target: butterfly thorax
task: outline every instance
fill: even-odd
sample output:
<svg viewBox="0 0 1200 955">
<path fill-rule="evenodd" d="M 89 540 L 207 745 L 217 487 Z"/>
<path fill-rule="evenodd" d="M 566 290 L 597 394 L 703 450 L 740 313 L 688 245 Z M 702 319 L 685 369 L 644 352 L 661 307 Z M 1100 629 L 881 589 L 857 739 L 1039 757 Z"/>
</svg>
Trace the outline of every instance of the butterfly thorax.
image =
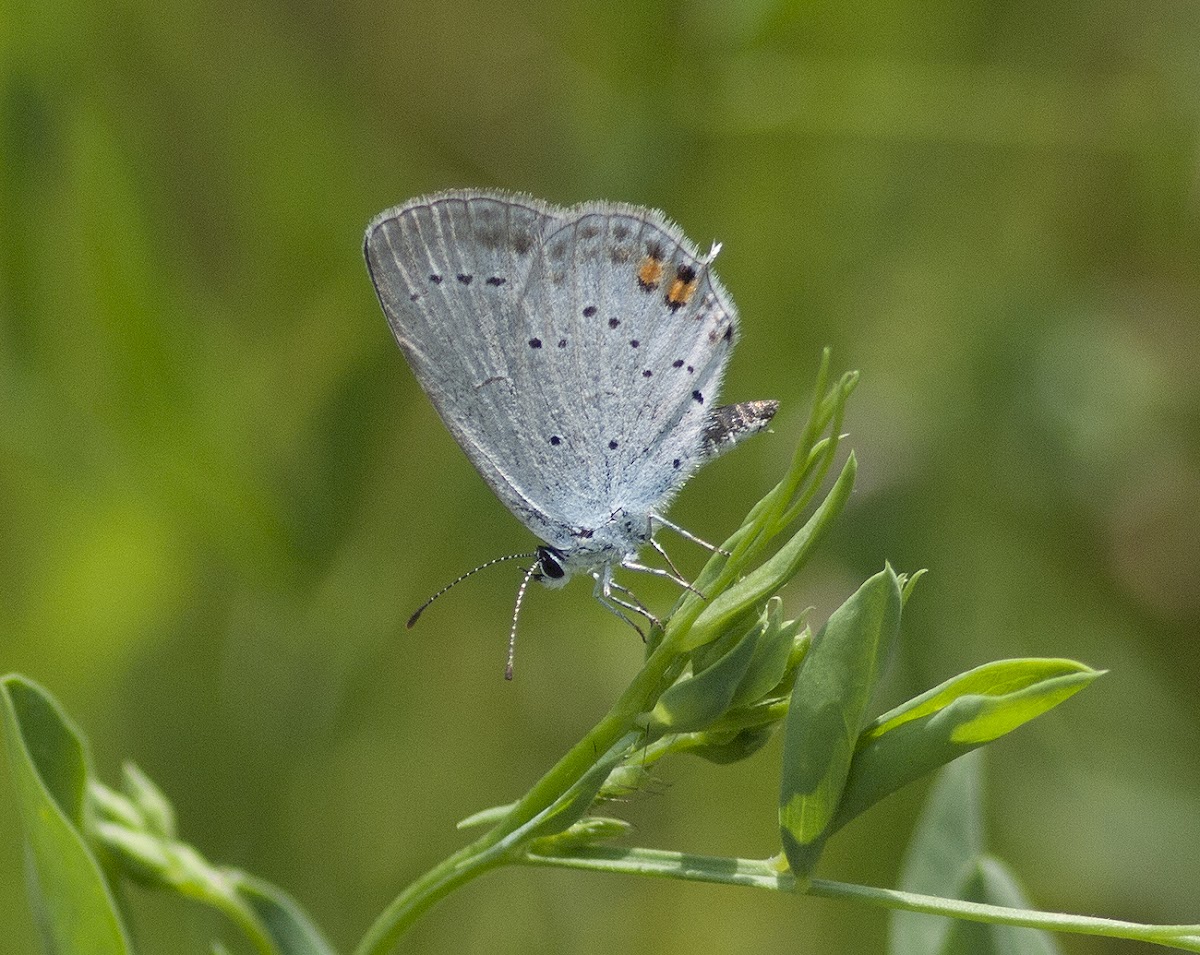
<svg viewBox="0 0 1200 955">
<path fill-rule="evenodd" d="M 651 523 L 649 515 L 635 515 L 620 508 L 593 528 L 573 528 L 569 535 L 552 543 L 543 544 L 537 548 L 538 564 L 537 580 L 552 588 L 562 586 L 573 576 L 579 574 L 592 575 L 601 568 L 618 566 L 635 556 L 642 545 L 648 542 L 651 536 Z"/>
</svg>

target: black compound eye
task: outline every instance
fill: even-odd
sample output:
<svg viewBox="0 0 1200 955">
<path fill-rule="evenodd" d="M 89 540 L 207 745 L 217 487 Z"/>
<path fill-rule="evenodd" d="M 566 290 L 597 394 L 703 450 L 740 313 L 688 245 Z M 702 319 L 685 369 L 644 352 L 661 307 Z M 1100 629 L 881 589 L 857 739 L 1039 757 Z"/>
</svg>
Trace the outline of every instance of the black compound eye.
<svg viewBox="0 0 1200 955">
<path fill-rule="evenodd" d="M 562 563 L 563 557 L 561 552 L 554 548 L 545 545 L 537 547 L 536 551 L 540 576 L 553 580 L 562 579 L 566 575 Z"/>
</svg>

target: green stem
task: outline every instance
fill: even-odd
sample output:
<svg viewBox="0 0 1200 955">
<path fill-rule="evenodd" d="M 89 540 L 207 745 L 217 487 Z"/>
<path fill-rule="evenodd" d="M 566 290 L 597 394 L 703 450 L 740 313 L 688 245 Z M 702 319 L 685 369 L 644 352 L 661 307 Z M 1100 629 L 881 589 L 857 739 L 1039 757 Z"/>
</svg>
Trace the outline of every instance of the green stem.
<svg viewBox="0 0 1200 955">
<path fill-rule="evenodd" d="M 984 923 L 1009 925 L 1062 932 L 1131 939 L 1200 953 L 1200 925 L 1157 926 L 1096 917 L 1018 909 L 980 903 L 934 897 L 900 891 L 821 880 L 813 880 L 808 890 L 809 894 L 823 897 L 867 902 L 889 908 L 951 917 Z"/>
<path fill-rule="evenodd" d="M 596 764 L 599 754 L 605 753 L 633 727 L 639 715 L 647 711 L 671 671 L 683 665 L 680 656 L 664 642 L 649 657 L 641 670 L 607 714 L 550 770 L 522 797 L 496 826 L 479 839 L 450 856 L 407 887 L 376 920 L 355 950 L 355 955 L 385 955 L 419 916 L 452 890 L 505 862 L 516 860 L 516 850 L 511 837 L 552 806 Z"/>
<path fill-rule="evenodd" d="M 1019 909 L 816 879 L 803 886 L 788 872 L 780 872 L 775 861 L 706 856 L 642 848 L 590 847 L 568 856 L 525 854 L 519 861 L 524 864 L 666 878 L 795 892 L 833 899 L 853 900 L 891 908 L 980 922 L 1136 940 L 1200 953 L 1200 925 L 1157 926 L 1102 918 Z"/>
<path fill-rule="evenodd" d="M 664 850 L 595 846 L 576 850 L 572 855 L 541 855 L 527 851 L 518 861 L 524 864 L 676 879 L 687 881 L 743 886 L 789 892 L 797 891 L 797 879 L 789 872 L 781 872 L 772 861 L 698 855 Z"/>
<path fill-rule="evenodd" d="M 355 955 L 382 955 L 390 950 L 404 933 L 421 915 L 453 890 L 503 863 L 506 853 L 494 851 L 483 845 L 487 836 L 453 854 L 413 882 L 392 902 L 371 927 L 355 950 Z"/>
<path fill-rule="evenodd" d="M 595 764 L 599 754 L 605 753 L 630 729 L 641 714 L 647 712 L 659 694 L 669 671 L 682 666 L 682 660 L 669 641 L 664 641 L 647 659 L 642 668 L 611 709 L 555 766 L 542 777 L 516 805 L 512 811 L 488 836 L 498 841 L 531 820 L 554 802 Z"/>
</svg>

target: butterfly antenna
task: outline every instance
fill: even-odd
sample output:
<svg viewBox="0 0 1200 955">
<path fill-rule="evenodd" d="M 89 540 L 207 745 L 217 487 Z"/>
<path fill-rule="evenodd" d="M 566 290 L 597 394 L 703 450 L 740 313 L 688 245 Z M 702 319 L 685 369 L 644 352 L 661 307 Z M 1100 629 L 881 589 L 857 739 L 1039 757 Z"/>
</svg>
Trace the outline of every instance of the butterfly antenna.
<svg viewBox="0 0 1200 955">
<path fill-rule="evenodd" d="M 514 669 L 516 633 L 519 613 L 529 582 L 540 569 L 540 563 L 535 563 L 526 572 L 518 591 L 513 616 L 508 647 L 507 659 L 504 676 L 506 680 L 512 680 Z"/>
<path fill-rule="evenodd" d="M 423 612 L 435 601 L 455 586 L 476 573 L 496 564 L 516 559 L 527 559 L 536 557 L 536 554 L 526 554 L 522 553 L 503 556 L 484 563 L 464 573 L 428 598 L 409 618 L 406 625 L 406 629 L 412 629 L 415 625 Z"/>
</svg>

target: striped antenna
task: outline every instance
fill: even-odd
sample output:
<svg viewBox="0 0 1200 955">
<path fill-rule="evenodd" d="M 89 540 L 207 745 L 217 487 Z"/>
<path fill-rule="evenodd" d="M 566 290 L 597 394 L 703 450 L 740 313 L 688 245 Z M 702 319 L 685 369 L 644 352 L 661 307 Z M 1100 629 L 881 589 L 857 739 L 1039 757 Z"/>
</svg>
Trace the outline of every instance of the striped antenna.
<svg viewBox="0 0 1200 955">
<path fill-rule="evenodd" d="M 522 553 L 503 556 L 484 563 L 461 575 L 427 599 L 409 618 L 406 625 L 406 629 L 412 629 L 415 625 L 423 612 L 436 600 L 458 584 L 478 572 L 496 564 L 516 559 L 527 559 L 536 558 L 538 554 L 530 554 Z M 532 571 L 525 577 L 525 582 L 522 586 L 522 593 L 530 577 Z"/>
<path fill-rule="evenodd" d="M 514 668 L 516 632 L 519 613 L 529 582 L 537 573 L 541 572 L 540 556 L 538 561 L 527 570 L 519 589 L 515 605 L 509 639 L 507 661 L 505 671 L 505 680 L 512 680 Z"/>
</svg>

